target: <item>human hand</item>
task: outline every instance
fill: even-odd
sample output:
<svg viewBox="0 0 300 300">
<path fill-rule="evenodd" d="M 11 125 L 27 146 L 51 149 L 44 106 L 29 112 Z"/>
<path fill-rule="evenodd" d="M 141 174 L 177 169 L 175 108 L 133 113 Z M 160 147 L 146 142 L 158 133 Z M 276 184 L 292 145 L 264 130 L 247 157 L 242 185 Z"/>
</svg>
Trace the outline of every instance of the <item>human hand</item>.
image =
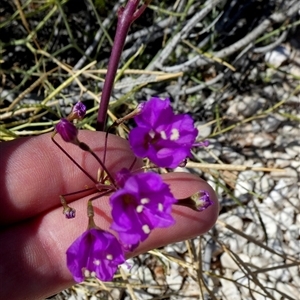
<svg viewBox="0 0 300 300">
<path fill-rule="evenodd" d="M 92 186 L 92 182 L 52 143 L 49 133 L 36 137 L 19 139 L 14 141 L 0 144 L 1 185 L 0 196 L 0 223 L 1 227 L 0 236 L 0 299 L 41 299 L 58 292 L 70 286 L 74 283 L 72 276 L 66 266 L 66 251 L 73 241 L 87 229 L 86 207 L 89 195 L 72 202 L 71 206 L 75 208 L 77 212 L 76 219 L 67 220 L 63 215 L 59 199 L 59 195 L 81 190 L 88 186 Z M 140 244 L 131 256 L 171 243 L 194 237 L 204 233 L 212 227 L 216 220 L 218 213 L 218 203 L 215 193 L 207 183 L 196 176 L 186 173 L 171 173 L 163 175 L 165 182 L 169 184 L 172 192 L 176 198 L 185 198 L 200 190 L 207 190 L 214 204 L 200 213 L 184 207 L 175 207 L 172 212 L 177 224 L 167 229 L 155 229 L 146 241 Z M 123 167 L 128 167 L 132 164 L 134 157 L 129 148 L 127 141 L 115 136 L 109 136 L 106 166 L 113 175 Z M 72 144 L 65 144 L 58 136 L 57 139 L 67 152 L 87 170 L 95 179 L 99 166 L 91 156 Z M 103 197 L 94 201 L 95 213 L 95 222 L 101 229 L 108 230 L 111 222 L 108 197 Z M 78 138 L 87 144 L 102 158 L 105 134 L 100 132 L 81 131 Z M 137 161 L 136 168 L 141 164 Z"/>
</svg>

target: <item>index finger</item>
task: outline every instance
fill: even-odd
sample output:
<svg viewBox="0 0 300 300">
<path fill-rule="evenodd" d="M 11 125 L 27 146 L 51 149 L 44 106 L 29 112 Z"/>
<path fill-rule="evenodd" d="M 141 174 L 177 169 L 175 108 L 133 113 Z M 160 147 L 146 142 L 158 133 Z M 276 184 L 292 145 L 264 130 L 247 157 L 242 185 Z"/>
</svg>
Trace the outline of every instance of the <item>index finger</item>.
<svg viewBox="0 0 300 300">
<path fill-rule="evenodd" d="M 0 192 L 0 224 L 6 224 L 11 223 L 29 218 L 60 205 L 59 195 L 73 192 L 94 186 L 94 183 L 67 157 L 63 154 L 51 140 L 50 133 L 36 137 L 24 138 L 1 144 L 1 148 L 0 163 L 2 171 L 0 175 L 0 183 L 1 187 Z M 108 135 L 107 156 L 105 164 L 112 176 L 123 167 L 129 168 L 133 162 L 135 158 L 126 140 L 113 135 Z M 99 168 L 99 163 L 88 153 L 83 151 L 73 144 L 63 142 L 59 136 L 55 138 L 71 156 L 95 179 Z M 91 147 L 101 159 L 103 157 L 105 138 L 105 133 L 101 132 L 79 131 L 79 140 L 84 142 Z M 134 168 L 141 167 L 141 162 L 137 161 Z"/>
</svg>

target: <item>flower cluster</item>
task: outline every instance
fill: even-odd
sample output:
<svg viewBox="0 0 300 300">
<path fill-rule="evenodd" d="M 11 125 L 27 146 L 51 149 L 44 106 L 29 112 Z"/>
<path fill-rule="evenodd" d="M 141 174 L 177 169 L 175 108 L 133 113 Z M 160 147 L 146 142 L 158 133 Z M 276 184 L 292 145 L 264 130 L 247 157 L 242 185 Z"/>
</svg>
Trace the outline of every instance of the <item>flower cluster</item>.
<svg viewBox="0 0 300 300">
<path fill-rule="evenodd" d="M 158 173 L 150 172 L 133 172 L 127 169 L 121 169 L 114 178 L 114 184 L 103 190 L 105 194 L 110 193 L 110 199 L 112 222 L 110 229 L 116 232 L 118 239 L 113 235 L 96 227 L 93 222 L 89 222 L 89 228 L 67 249 L 67 265 L 75 280 L 79 282 L 88 276 L 94 276 L 104 281 L 111 280 L 119 265 L 125 261 L 125 252 L 134 250 L 141 242 L 147 239 L 155 228 L 163 228 L 171 226 L 175 223 L 171 213 L 173 204 L 183 205 L 199 211 L 203 211 L 210 206 L 212 202 L 207 191 L 200 191 L 186 199 L 175 199 L 169 187 Z M 200 143 L 196 143 L 197 131 L 190 116 L 186 114 L 176 115 L 173 111 L 169 99 L 164 100 L 157 98 L 153 98 L 142 104 L 128 118 L 134 117 L 137 127 L 131 130 L 129 134 L 129 141 L 132 151 L 137 157 L 146 158 L 159 167 L 174 168 L 182 164 L 191 154 L 191 148 Z M 64 141 L 80 145 L 77 135 L 78 131 L 71 120 L 84 118 L 85 108 L 83 103 L 75 105 L 72 112 L 66 119 L 62 119 L 56 126 L 55 131 L 61 135 Z M 75 217 L 75 212 L 65 203 L 65 199 L 61 196 L 65 214 L 67 218 Z M 90 219 L 94 214 L 88 214 Z M 104 185 L 104 181 L 98 184 Z"/>
</svg>

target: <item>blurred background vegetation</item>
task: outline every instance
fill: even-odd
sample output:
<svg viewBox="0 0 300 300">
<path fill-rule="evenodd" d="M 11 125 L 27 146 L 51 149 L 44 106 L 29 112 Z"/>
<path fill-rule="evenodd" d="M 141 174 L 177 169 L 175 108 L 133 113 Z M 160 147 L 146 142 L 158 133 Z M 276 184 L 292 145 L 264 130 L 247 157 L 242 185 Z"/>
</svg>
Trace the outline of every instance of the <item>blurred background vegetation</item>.
<svg viewBox="0 0 300 300">
<path fill-rule="evenodd" d="M 130 103 L 147 98 L 152 94 L 164 94 L 174 100 L 176 108 L 180 111 L 192 111 L 196 120 L 202 119 L 210 121 L 215 117 L 210 113 L 203 111 L 203 103 L 213 90 L 231 90 L 230 94 L 262 90 L 263 83 L 272 80 L 266 73 L 265 53 L 299 32 L 299 22 L 297 10 L 297 1 L 256 0 L 245 1 L 153 1 L 147 10 L 132 26 L 125 46 L 113 100 L 120 100 L 110 107 L 115 114 L 122 114 L 132 108 Z M 37 134 L 51 130 L 54 121 L 67 112 L 70 105 L 79 99 L 83 100 L 92 111 L 84 126 L 90 129 L 94 127 L 96 110 L 114 37 L 116 23 L 117 10 L 124 1 L 87 0 L 83 1 L 67 0 L 2 0 L 0 11 L 0 77 L 1 81 L 0 100 L 0 125 L 1 139 L 8 140 L 20 135 Z M 218 99 L 213 106 L 219 105 L 222 99 Z M 250 35 L 249 39 L 245 40 L 246 35 Z M 205 12 L 201 17 L 195 16 Z"/>
</svg>

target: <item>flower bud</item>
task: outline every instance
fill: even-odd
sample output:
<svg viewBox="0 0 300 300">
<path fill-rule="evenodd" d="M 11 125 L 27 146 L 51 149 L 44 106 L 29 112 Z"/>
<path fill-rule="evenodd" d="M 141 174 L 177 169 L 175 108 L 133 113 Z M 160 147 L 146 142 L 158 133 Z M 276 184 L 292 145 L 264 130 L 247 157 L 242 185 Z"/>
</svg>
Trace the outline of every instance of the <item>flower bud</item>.
<svg viewBox="0 0 300 300">
<path fill-rule="evenodd" d="M 72 113 L 76 116 L 77 116 L 78 120 L 79 119 L 85 118 L 84 117 L 86 113 L 86 106 L 80 101 L 78 101 L 74 106 L 72 110 Z"/>
<path fill-rule="evenodd" d="M 66 207 L 63 211 L 63 213 L 67 219 L 71 219 L 75 218 L 76 214 L 76 210 L 68 206 L 69 207 Z"/>
<path fill-rule="evenodd" d="M 203 190 L 200 190 L 191 196 L 187 198 L 183 199 L 181 199 L 176 203 L 174 204 L 178 205 L 188 207 L 196 211 L 200 211 L 199 212 L 203 211 L 213 204 L 213 203 L 208 192 Z"/>
<path fill-rule="evenodd" d="M 86 106 L 80 101 L 78 101 L 73 107 L 73 108 L 70 114 L 68 115 L 67 120 L 72 121 L 76 119 L 80 119 L 79 120 L 83 119 L 86 113 Z"/>
<path fill-rule="evenodd" d="M 55 127 L 56 132 L 60 134 L 62 138 L 65 142 L 70 142 L 75 144 L 79 143 L 78 142 L 77 138 L 78 130 L 73 123 L 64 118 L 63 117 Z"/>
</svg>

